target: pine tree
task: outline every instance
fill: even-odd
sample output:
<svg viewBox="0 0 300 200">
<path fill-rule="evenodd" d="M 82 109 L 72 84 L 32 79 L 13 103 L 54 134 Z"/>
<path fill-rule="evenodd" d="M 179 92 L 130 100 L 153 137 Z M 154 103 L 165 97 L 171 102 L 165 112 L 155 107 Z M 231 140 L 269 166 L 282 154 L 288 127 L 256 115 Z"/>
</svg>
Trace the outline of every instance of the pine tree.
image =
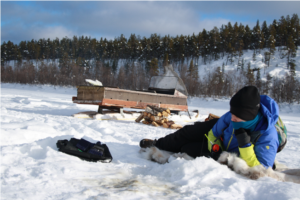
<svg viewBox="0 0 300 200">
<path fill-rule="evenodd" d="M 0 65 L 0 80 L 3 80 L 1 81 L 6 82 L 6 78 L 5 69 L 3 65 Z"/>
<path fill-rule="evenodd" d="M 271 56 L 270 52 L 265 52 L 264 54 L 265 60 L 265 64 L 268 64 L 268 68 L 269 66 Z"/>
<path fill-rule="evenodd" d="M 291 26 L 292 30 L 291 30 L 293 37 L 295 41 L 295 45 L 298 46 L 300 46 L 300 22 L 299 18 L 297 14 L 293 14 L 292 18 L 291 19 Z"/>
<path fill-rule="evenodd" d="M 222 70 L 221 72 L 221 67 L 217 67 L 215 71 L 211 80 L 211 81 L 210 85 L 213 86 L 213 91 L 212 91 L 214 95 L 221 95 L 223 87 L 224 82 L 223 75 Z"/>
<path fill-rule="evenodd" d="M 252 42 L 251 44 L 251 39 L 252 35 L 251 30 L 248 25 L 246 25 L 244 34 L 243 35 L 244 49 L 253 49 Z"/>
<path fill-rule="evenodd" d="M 164 62 L 163 61 L 163 66 L 165 66 L 169 65 L 170 62 L 169 59 L 168 53 L 165 53 Z"/>
<path fill-rule="evenodd" d="M 268 81 L 264 82 L 264 85 L 263 94 L 268 95 L 270 90 L 272 80 L 272 76 L 268 73 L 266 78 L 267 80 Z"/>
<path fill-rule="evenodd" d="M 296 71 L 295 73 L 296 69 L 296 65 L 294 61 L 295 60 L 289 62 L 290 69 L 290 72 L 291 76 L 295 77 L 296 75 Z"/>
<path fill-rule="evenodd" d="M 236 54 L 235 48 L 233 47 L 232 47 L 231 43 L 228 43 L 227 52 L 228 52 L 227 61 L 229 60 L 231 64 L 234 62 L 234 59 L 233 59 Z"/>
<path fill-rule="evenodd" d="M 222 68 L 222 73 L 224 76 L 225 69 L 225 65 L 223 61 Z"/>
<path fill-rule="evenodd" d="M 83 67 L 84 63 L 84 59 L 80 58 L 82 57 L 77 57 L 76 61 L 76 65 L 79 65 L 77 66 Z"/>
<path fill-rule="evenodd" d="M 239 70 L 243 71 L 244 69 L 244 59 L 242 58 L 241 60 L 241 55 L 239 55 L 238 63 L 237 72 Z"/>
<path fill-rule="evenodd" d="M 125 74 L 128 75 L 130 66 L 128 62 L 126 62 L 124 66 L 125 70 Z"/>
<path fill-rule="evenodd" d="M 256 75 L 256 85 L 259 91 L 261 91 L 262 85 L 261 76 L 260 72 L 260 68 L 258 68 Z"/>
<path fill-rule="evenodd" d="M 260 68 L 257 69 L 256 77 L 256 81 L 262 80 L 261 79 Z"/>
<path fill-rule="evenodd" d="M 202 42 L 203 41 L 201 45 L 201 54 L 203 61 L 203 62 L 205 65 L 207 61 L 207 57 L 209 53 L 207 41 L 208 41 L 208 37 L 209 37 L 206 30 L 204 28 L 201 35 Z"/>
<path fill-rule="evenodd" d="M 275 46 L 275 40 L 273 35 L 270 35 L 269 39 L 267 41 L 267 46 L 271 55 L 274 55 L 276 49 Z"/>
<path fill-rule="evenodd" d="M 240 40 L 239 43 L 239 47 L 238 52 L 239 60 L 240 62 L 240 59 L 243 54 L 243 49 L 244 45 L 243 40 Z"/>
<path fill-rule="evenodd" d="M 275 41 L 276 34 L 276 30 L 274 26 L 275 25 L 270 25 L 269 30 L 270 28 L 270 35 L 267 41 L 267 48 L 269 48 L 269 51 L 273 56 L 276 49 L 275 48 L 276 40 Z"/>
<path fill-rule="evenodd" d="M 157 58 L 153 58 L 149 64 L 149 70 L 150 76 L 157 76 L 159 74 L 158 65 L 158 60 Z"/>
<path fill-rule="evenodd" d="M 216 27 L 215 27 L 209 32 L 210 42 L 209 40 L 211 54 L 211 58 L 215 60 L 218 60 L 220 56 L 219 57 L 219 53 L 220 49 L 219 50 L 220 36 L 219 29 Z"/>
<path fill-rule="evenodd" d="M 284 88 L 285 92 L 285 101 L 289 102 L 287 103 L 292 103 L 294 101 L 294 97 L 296 96 L 295 94 L 296 80 L 294 76 L 294 74 L 290 73 L 286 73 L 285 80 Z"/>
<path fill-rule="evenodd" d="M 241 64 L 241 70 L 243 73 L 244 69 L 244 59 L 243 57 Z"/>
<path fill-rule="evenodd" d="M 261 51 L 265 46 L 265 42 L 266 44 L 265 39 L 264 33 L 261 33 L 260 39 L 259 44 L 260 42 L 260 46 L 259 47 Z"/>
<path fill-rule="evenodd" d="M 71 75 L 71 61 L 69 57 L 68 53 L 65 52 L 62 57 L 59 61 L 60 73 L 65 76 L 68 77 Z"/>
<path fill-rule="evenodd" d="M 288 68 L 290 67 L 290 63 L 294 62 L 291 60 L 290 62 L 290 58 L 292 58 L 296 57 L 296 47 L 293 40 L 292 36 L 289 36 L 287 42 L 287 60 Z"/>
<path fill-rule="evenodd" d="M 255 61 L 256 61 L 256 54 L 255 50 L 253 51 L 252 60 Z"/>
<path fill-rule="evenodd" d="M 288 25 L 286 20 L 284 16 L 281 16 L 280 20 L 279 21 L 278 29 L 278 33 L 280 41 L 280 44 L 281 46 L 285 46 L 286 45 L 287 33 L 287 27 Z"/>
<path fill-rule="evenodd" d="M 256 25 L 253 29 L 252 40 L 253 45 L 254 43 L 254 51 L 256 51 L 260 48 L 261 36 L 261 31 L 259 23 L 259 21 L 258 19 Z"/>
<path fill-rule="evenodd" d="M 247 78 L 247 85 L 254 85 L 255 84 L 255 80 L 254 76 L 253 71 L 251 68 L 251 65 L 249 61 L 247 68 L 247 72 L 246 76 Z"/>
<path fill-rule="evenodd" d="M 118 84 L 117 84 L 119 88 L 125 88 L 125 86 L 126 76 L 124 67 L 122 66 L 119 71 L 117 80 Z"/>
<path fill-rule="evenodd" d="M 197 80 L 199 79 L 198 70 L 198 66 L 194 66 L 193 61 L 192 59 L 190 62 L 189 68 L 187 72 L 189 77 L 191 78 L 189 79 Z"/>
<path fill-rule="evenodd" d="M 115 75 L 116 74 L 118 66 L 118 61 L 115 59 L 114 58 L 112 65 L 112 71 Z"/>
<path fill-rule="evenodd" d="M 267 23 L 268 22 L 264 21 L 261 28 L 261 31 L 265 38 L 266 39 L 268 39 L 270 35 L 270 33 L 269 29 L 267 25 Z M 266 47 L 266 45 L 263 46 Z"/>
</svg>

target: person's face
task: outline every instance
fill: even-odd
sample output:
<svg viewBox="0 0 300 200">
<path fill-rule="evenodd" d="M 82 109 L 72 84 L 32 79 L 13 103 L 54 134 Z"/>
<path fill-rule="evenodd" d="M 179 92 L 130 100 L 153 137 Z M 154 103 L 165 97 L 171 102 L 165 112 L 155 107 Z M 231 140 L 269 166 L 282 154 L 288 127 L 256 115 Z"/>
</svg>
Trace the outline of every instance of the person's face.
<svg viewBox="0 0 300 200">
<path fill-rule="evenodd" d="M 239 118 L 233 114 L 230 115 L 232 115 L 231 120 L 231 121 L 236 122 L 244 122 L 246 121 Z"/>
</svg>

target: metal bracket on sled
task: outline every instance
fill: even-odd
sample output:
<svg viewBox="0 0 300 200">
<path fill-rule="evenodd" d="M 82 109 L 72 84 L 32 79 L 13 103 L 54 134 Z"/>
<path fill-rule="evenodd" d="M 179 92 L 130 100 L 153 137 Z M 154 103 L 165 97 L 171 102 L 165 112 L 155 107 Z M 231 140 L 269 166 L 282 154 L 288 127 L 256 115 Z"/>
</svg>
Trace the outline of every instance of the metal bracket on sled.
<svg viewBox="0 0 300 200">
<path fill-rule="evenodd" d="M 98 113 L 103 114 L 111 112 L 116 112 L 120 113 L 123 118 L 125 118 L 122 106 L 121 108 L 119 107 L 109 107 L 101 106 L 99 105 L 98 109 Z M 103 109 L 107 109 L 109 111 L 104 111 Z"/>
<path fill-rule="evenodd" d="M 125 117 L 123 112 L 123 108 L 119 108 L 120 114 L 121 114 L 124 119 Z"/>
</svg>

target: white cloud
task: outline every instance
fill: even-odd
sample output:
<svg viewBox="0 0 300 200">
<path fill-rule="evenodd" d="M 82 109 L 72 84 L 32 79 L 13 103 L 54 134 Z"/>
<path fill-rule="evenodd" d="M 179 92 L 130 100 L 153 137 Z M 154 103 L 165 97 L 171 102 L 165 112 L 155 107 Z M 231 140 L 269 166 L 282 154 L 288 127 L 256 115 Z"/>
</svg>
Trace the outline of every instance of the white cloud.
<svg viewBox="0 0 300 200">
<path fill-rule="evenodd" d="M 2 43 L 4 39 L 4 41 L 8 41 L 9 40 L 15 42 L 13 43 L 17 43 L 21 41 L 29 41 L 33 39 L 36 40 L 42 39 L 46 39 L 50 38 L 52 40 L 57 38 L 62 39 L 62 38 L 67 36 L 67 37 L 71 38 L 75 35 L 77 35 L 76 32 L 65 27 L 59 25 L 59 26 L 48 27 L 46 26 L 32 26 L 26 27 L 23 25 L 19 23 L 4 27 L 8 30 L 3 32 L 1 32 L 1 35 Z M 3 31 L 3 27 L 2 30 Z"/>
<path fill-rule="evenodd" d="M 52 27 L 37 27 L 33 29 L 31 33 L 33 38 L 43 38 L 47 39 L 50 38 L 51 40 L 57 38 L 61 39 L 65 37 L 72 38 L 72 37 L 77 34 L 73 31 L 62 26 L 56 26 Z"/>
<path fill-rule="evenodd" d="M 110 2 L 106 1 L 96 2 L 83 2 L 39 2 L 29 3 L 25 6 L 14 2 L 3 2 L 1 15 L 3 24 L 1 27 L 1 39 L 7 41 L 7 40 L 16 41 L 45 38 L 49 38 L 53 39 L 58 38 L 78 36 L 82 35 L 94 38 L 104 37 L 112 39 L 123 34 L 128 37 L 133 33 L 137 35 L 149 37 L 151 34 L 156 33 L 162 36 L 167 35 L 172 36 L 197 34 L 204 29 L 210 30 L 215 27 L 220 28 L 222 24 L 228 24 L 229 20 L 233 24 L 236 22 L 248 25 L 252 29 L 258 19 L 263 22 L 262 14 L 272 11 L 274 7 L 278 13 L 268 14 L 269 19 L 279 19 L 281 15 L 277 8 L 282 7 L 283 3 L 273 2 L 199 2 L 159 2 L 155 1 L 139 2 L 119 2 Z M 284 7 L 285 12 L 290 11 L 293 3 L 288 3 L 289 6 Z M 207 18 L 200 18 L 204 15 Z M 238 17 L 242 16 L 243 20 Z"/>
</svg>

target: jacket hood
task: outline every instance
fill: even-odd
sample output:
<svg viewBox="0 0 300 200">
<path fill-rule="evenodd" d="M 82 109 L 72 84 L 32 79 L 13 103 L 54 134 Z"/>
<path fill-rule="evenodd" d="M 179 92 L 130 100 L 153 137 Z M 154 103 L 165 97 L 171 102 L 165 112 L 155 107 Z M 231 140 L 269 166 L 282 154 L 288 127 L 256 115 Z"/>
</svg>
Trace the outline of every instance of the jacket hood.
<svg viewBox="0 0 300 200">
<path fill-rule="evenodd" d="M 268 122 L 268 127 L 267 129 L 274 126 L 277 122 L 279 115 L 279 108 L 277 103 L 273 99 L 266 95 L 261 95 L 261 102 L 260 100 L 261 107 L 261 111 L 264 117 L 265 116 L 267 118 Z"/>
</svg>

